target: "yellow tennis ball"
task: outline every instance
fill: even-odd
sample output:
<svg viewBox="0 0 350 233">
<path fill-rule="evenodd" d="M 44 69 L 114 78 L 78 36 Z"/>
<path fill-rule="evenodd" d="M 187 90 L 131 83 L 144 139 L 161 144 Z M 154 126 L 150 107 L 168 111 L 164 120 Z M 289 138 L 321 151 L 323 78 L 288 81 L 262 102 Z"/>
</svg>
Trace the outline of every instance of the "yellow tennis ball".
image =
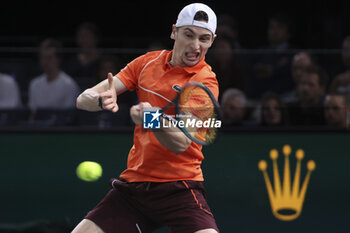
<svg viewBox="0 0 350 233">
<path fill-rule="evenodd" d="M 76 173 L 78 177 L 79 178 L 85 181 L 90 182 L 98 180 L 102 175 L 102 168 L 100 164 L 95 162 L 89 161 L 85 161 L 81 163 L 77 166 Z"/>
</svg>

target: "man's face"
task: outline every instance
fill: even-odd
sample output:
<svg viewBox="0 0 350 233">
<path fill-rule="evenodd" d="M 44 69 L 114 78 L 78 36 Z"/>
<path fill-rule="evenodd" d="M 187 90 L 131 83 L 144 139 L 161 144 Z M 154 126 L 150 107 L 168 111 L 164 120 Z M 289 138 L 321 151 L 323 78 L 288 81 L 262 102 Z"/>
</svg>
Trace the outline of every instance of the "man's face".
<svg viewBox="0 0 350 233">
<path fill-rule="evenodd" d="M 309 66 L 313 65 L 312 64 L 311 58 L 305 53 L 302 52 L 297 54 L 293 57 L 292 66 L 292 76 L 295 82 L 298 83 L 300 79 L 304 72 L 302 71 Z"/>
<path fill-rule="evenodd" d="M 319 100 L 320 96 L 324 93 L 324 89 L 319 83 L 319 79 L 318 75 L 313 73 L 309 74 L 308 73 L 304 73 L 301 77 L 299 82 L 298 85 L 298 93 L 301 101 L 313 104 L 316 104 Z"/>
<path fill-rule="evenodd" d="M 54 72 L 58 70 L 60 65 L 60 61 L 58 57 L 56 56 L 55 49 L 53 48 L 42 48 L 40 51 L 39 57 L 40 61 L 40 64 L 42 68 L 45 73 L 50 73 Z"/>
<path fill-rule="evenodd" d="M 325 108 L 324 112 L 326 120 L 329 125 L 338 126 L 346 126 L 348 108 L 344 100 L 341 96 L 327 96 L 324 106 Z"/>
<path fill-rule="evenodd" d="M 225 102 L 224 102 L 222 107 L 223 111 L 223 115 L 224 119 L 228 121 L 229 123 L 233 122 L 237 122 L 241 121 L 244 117 L 245 113 L 245 108 L 241 101 L 240 97 L 236 96 L 228 98 Z"/>
<path fill-rule="evenodd" d="M 80 29 L 77 33 L 76 38 L 77 43 L 80 48 L 93 48 L 97 46 L 97 39 L 93 32 L 89 31 L 91 30 L 84 29 Z"/>
<path fill-rule="evenodd" d="M 288 29 L 286 25 L 275 20 L 271 20 L 269 23 L 267 34 L 268 34 L 268 39 L 271 44 L 278 44 L 286 42 L 289 38 L 289 34 Z"/>
<path fill-rule="evenodd" d="M 233 54 L 232 51 L 232 47 L 228 41 L 224 39 L 217 39 L 212 49 L 213 55 L 213 59 L 220 64 L 225 64 L 230 61 L 231 58 Z"/>
<path fill-rule="evenodd" d="M 179 66 L 184 67 L 188 66 L 190 67 L 196 65 L 206 54 L 208 50 L 211 46 L 215 38 L 211 32 L 207 29 L 195 26 L 185 26 L 177 28 L 173 24 L 173 30 L 171 36 L 171 38 L 175 40 L 173 52 L 173 56 L 172 61 L 174 66 Z"/>
<path fill-rule="evenodd" d="M 278 101 L 275 99 L 268 99 L 263 105 L 262 111 L 264 120 L 267 125 L 276 125 L 280 123 L 281 123 L 282 117 L 282 115 L 280 107 Z"/>
</svg>

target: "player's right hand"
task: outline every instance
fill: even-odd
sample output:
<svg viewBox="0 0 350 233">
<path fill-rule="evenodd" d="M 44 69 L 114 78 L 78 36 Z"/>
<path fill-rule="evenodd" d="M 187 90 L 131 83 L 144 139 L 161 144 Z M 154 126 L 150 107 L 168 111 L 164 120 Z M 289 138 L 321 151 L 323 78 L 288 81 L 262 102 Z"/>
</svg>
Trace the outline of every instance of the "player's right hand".
<svg viewBox="0 0 350 233">
<path fill-rule="evenodd" d="M 99 97 L 102 99 L 102 108 L 113 112 L 117 112 L 119 109 L 118 105 L 117 104 L 117 97 L 116 90 L 114 86 L 114 82 L 112 73 L 108 73 L 108 90 L 104 92 L 100 93 Z"/>
<path fill-rule="evenodd" d="M 142 116 L 142 112 L 143 108 L 149 107 L 153 107 L 147 102 L 142 102 L 138 104 L 131 107 L 130 110 L 130 115 L 134 123 L 138 125 L 142 125 L 143 120 Z"/>
</svg>

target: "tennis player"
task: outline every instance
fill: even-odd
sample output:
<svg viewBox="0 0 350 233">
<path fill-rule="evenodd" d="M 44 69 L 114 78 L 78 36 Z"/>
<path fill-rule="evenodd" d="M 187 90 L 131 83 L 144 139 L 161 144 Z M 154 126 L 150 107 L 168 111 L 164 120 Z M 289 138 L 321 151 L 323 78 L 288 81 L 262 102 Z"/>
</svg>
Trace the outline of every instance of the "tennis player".
<svg viewBox="0 0 350 233">
<path fill-rule="evenodd" d="M 142 109 L 149 106 L 164 107 L 177 95 L 178 88 L 189 82 L 197 82 L 205 84 L 218 98 L 218 84 L 216 77 L 211 68 L 205 61 L 205 55 L 215 39 L 216 23 L 216 15 L 207 5 L 196 3 L 185 6 L 178 16 L 176 24 L 172 26 L 171 37 L 174 41 L 173 50 L 151 52 L 137 58 L 131 62 L 115 76 L 109 73 L 108 78 L 95 86 L 84 91 L 77 99 L 77 107 L 84 110 L 97 111 L 104 109 L 114 112 L 118 112 L 117 95 L 127 90 L 132 91 L 136 90 L 140 103 L 130 109 L 131 116 L 136 125 L 134 132 L 134 144 L 129 153 L 128 158 L 127 169 L 120 175 L 119 179 L 110 179 L 112 188 L 105 197 L 77 226 L 72 232 L 77 233 L 113 233 L 148 233 L 167 225 L 172 233 L 215 233 L 219 231 L 212 213 L 206 201 L 202 171 L 200 166 L 204 157 L 201 151 L 202 147 L 189 139 L 179 130 L 166 128 L 158 130 L 146 130 L 142 128 Z"/>
</svg>

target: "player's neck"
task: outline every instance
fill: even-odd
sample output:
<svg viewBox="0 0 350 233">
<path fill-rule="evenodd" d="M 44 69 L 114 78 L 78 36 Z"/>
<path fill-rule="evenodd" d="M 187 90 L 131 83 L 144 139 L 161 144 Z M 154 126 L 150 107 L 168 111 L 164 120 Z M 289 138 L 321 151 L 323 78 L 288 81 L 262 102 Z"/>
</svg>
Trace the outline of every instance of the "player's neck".
<svg viewBox="0 0 350 233">
<path fill-rule="evenodd" d="M 173 67 L 178 67 L 176 66 L 182 67 L 186 67 L 186 65 L 180 60 L 182 59 L 176 58 L 177 57 L 173 55 L 175 54 L 173 53 L 171 58 L 169 62 L 169 64 Z"/>
</svg>

